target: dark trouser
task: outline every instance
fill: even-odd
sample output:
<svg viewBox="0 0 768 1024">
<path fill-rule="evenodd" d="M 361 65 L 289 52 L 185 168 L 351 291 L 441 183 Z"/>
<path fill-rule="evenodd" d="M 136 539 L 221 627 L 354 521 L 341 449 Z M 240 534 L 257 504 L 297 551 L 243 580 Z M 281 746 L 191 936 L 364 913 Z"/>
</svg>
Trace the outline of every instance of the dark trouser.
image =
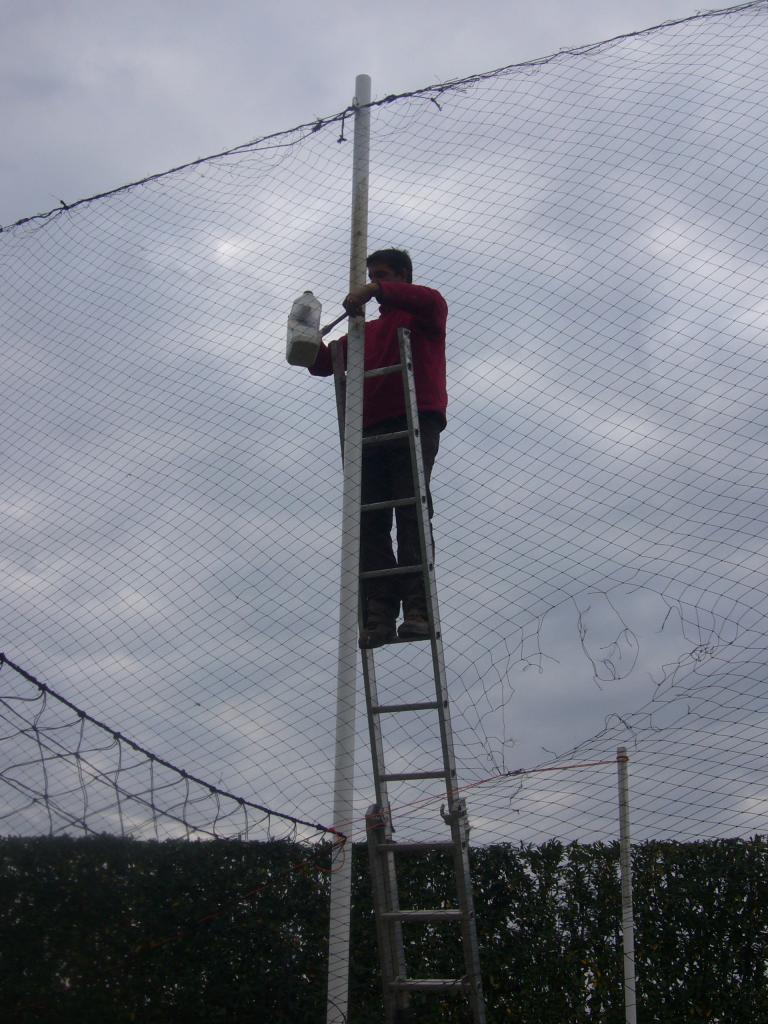
<svg viewBox="0 0 768 1024">
<path fill-rule="evenodd" d="M 407 506 L 395 509 L 397 529 L 397 560 L 392 547 L 392 509 L 375 510 L 363 513 L 361 521 L 360 571 L 391 568 L 421 563 L 421 553 L 416 506 Z M 409 443 L 407 438 L 401 442 L 367 446 L 363 448 L 361 500 L 363 504 L 413 496 L 413 477 Z M 426 612 L 426 604 L 421 573 L 368 580 L 365 585 L 366 612 L 378 617 L 397 617 L 401 600 L 405 612 L 414 611 Z M 438 448 L 443 419 L 437 412 L 418 415 L 430 521 L 433 515 L 432 500 L 428 485 Z M 364 430 L 364 437 L 407 429 L 405 416 L 376 424 Z"/>
</svg>

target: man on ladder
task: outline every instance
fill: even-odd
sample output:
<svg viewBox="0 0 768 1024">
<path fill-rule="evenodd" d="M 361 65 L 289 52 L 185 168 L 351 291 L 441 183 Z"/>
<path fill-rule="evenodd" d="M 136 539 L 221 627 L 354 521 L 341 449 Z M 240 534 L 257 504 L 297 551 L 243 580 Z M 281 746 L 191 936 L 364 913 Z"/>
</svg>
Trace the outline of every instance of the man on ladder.
<svg viewBox="0 0 768 1024">
<path fill-rule="evenodd" d="M 439 291 L 412 283 L 412 261 L 405 250 L 385 249 L 370 254 L 366 261 L 370 283 L 349 293 L 342 304 L 351 316 L 363 315 L 365 304 L 375 297 L 380 305 L 380 317 L 365 325 L 365 371 L 397 364 L 400 360 L 398 329 L 410 330 L 424 472 L 428 486 L 439 444 L 439 436 L 446 424 L 447 402 L 445 352 L 447 305 Z M 367 579 L 364 594 L 364 623 L 360 637 L 361 648 L 374 648 L 400 639 L 427 639 L 431 631 L 421 573 Z M 395 508 L 397 528 L 397 560 L 391 547 L 392 508 L 384 508 L 363 512 L 361 527 L 360 571 L 364 572 L 417 564 L 421 559 L 417 514 L 413 504 Z M 361 502 L 367 504 L 412 497 L 414 484 L 408 439 L 401 443 L 365 446 L 363 453 Z M 407 429 L 404 393 L 400 374 L 367 378 L 363 389 L 363 436 L 386 434 Z M 320 377 L 333 374 L 331 353 L 324 343 L 309 373 Z M 397 632 L 396 623 L 402 601 L 404 618 Z M 430 521 L 433 514 L 432 498 L 427 490 Z M 346 336 L 339 340 L 346 361 Z"/>
</svg>

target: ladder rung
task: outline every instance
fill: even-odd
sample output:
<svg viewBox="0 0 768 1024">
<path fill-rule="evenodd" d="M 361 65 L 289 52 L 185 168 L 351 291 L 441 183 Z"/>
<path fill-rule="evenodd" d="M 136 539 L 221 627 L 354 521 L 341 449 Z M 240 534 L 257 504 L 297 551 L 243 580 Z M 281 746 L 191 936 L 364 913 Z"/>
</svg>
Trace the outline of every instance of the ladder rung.
<svg viewBox="0 0 768 1024">
<path fill-rule="evenodd" d="M 428 641 L 432 638 L 428 635 L 424 636 L 416 637 L 398 637 L 391 643 L 395 644 L 410 643 L 424 641 Z M 442 636 L 438 631 L 437 636 L 438 637 Z"/>
<path fill-rule="evenodd" d="M 405 910 L 387 911 L 379 915 L 386 920 L 394 920 L 404 922 L 425 923 L 447 921 L 458 921 L 464 916 L 459 908 L 441 908 L 430 910 Z"/>
<path fill-rule="evenodd" d="M 401 371 L 403 365 L 398 363 L 383 367 L 372 369 L 364 372 L 364 378 L 367 379 L 389 375 Z"/>
<path fill-rule="evenodd" d="M 402 637 L 396 636 L 384 646 L 394 646 L 404 644 L 427 642 L 431 642 L 431 636 L 427 635 L 419 637 Z M 379 650 L 380 648 L 374 648 L 362 646 L 360 649 L 363 654 L 373 656 L 374 650 Z M 441 635 L 439 631 L 435 636 L 439 639 Z"/>
<path fill-rule="evenodd" d="M 407 991 L 439 992 L 446 990 L 465 989 L 469 988 L 469 980 L 465 977 L 460 978 L 444 979 L 433 978 L 429 979 L 409 979 L 397 978 L 389 983 L 389 987 L 396 990 Z"/>
<path fill-rule="evenodd" d="M 361 505 L 361 512 L 374 511 L 384 509 L 397 508 L 411 506 L 416 504 L 416 499 L 413 497 L 410 498 L 392 499 L 386 501 L 364 504 Z"/>
<path fill-rule="evenodd" d="M 395 773 L 388 773 L 380 776 L 380 780 L 385 782 L 418 780 L 435 779 L 440 779 L 445 778 L 447 773 L 444 769 L 443 771 L 429 772 Z"/>
<path fill-rule="evenodd" d="M 394 568 L 375 570 L 371 570 L 360 573 L 360 579 L 363 580 L 384 577 L 420 573 L 424 570 L 421 564 L 415 564 L 406 566 L 399 566 Z"/>
<path fill-rule="evenodd" d="M 403 842 L 385 841 L 376 844 L 374 848 L 377 852 L 413 853 L 434 852 L 453 852 L 456 848 L 454 843 L 449 841 L 431 842 Z"/>
<path fill-rule="evenodd" d="M 410 435 L 408 430 L 402 430 L 391 432 L 378 434 L 364 435 L 362 442 L 364 446 L 388 443 L 395 441 L 407 439 Z"/>
<path fill-rule="evenodd" d="M 433 702 L 411 703 L 388 705 L 376 705 L 371 707 L 371 713 L 378 714 L 421 711 L 438 710 L 441 705 L 434 701 Z"/>
</svg>

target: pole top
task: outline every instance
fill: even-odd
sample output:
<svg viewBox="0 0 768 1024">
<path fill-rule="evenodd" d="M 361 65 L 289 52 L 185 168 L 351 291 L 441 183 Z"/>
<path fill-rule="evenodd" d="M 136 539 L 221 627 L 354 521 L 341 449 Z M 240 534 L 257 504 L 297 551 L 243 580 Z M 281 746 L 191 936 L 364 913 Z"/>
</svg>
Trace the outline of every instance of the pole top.
<svg viewBox="0 0 768 1024">
<path fill-rule="evenodd" d="M 369 104 L 371 100 L 371 77 L 366 74 L 358 74 L 355 80 L 355 105 L 362 106 Z"/>
</svg>

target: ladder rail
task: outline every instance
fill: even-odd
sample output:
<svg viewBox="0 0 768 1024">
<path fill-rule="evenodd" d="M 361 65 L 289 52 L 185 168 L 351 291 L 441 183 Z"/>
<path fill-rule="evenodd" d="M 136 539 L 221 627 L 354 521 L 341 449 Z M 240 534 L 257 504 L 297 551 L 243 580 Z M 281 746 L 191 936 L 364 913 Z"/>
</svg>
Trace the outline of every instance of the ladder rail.
<svg viewBox="0 0 768 1024">
<path fill-rule="evenodd" d="M 382 778 L 384 771 L 384 757 L 382 733 L 372 709 L 380 705 L 377 689 L 375 667 L 372 651 L 363 649 L 362 657 L 365 697 L 374 774 L 376 802 L 379 808 L 389 808 L 389 801 L 386 783 Z M 343 462 L 343 452 L 346 382 L 342 353 L 338 340 L 330 344 L 340 436 Z M 363 622 L 362 594 L 360 595 L 359 608 L 359 621 L 362 628 Z"/>
<path fill-rule="evenodd" d="M 361 651 L 376 803 L 367 810 L 366 827 L 387 1024 L 397 1024 L 409 1005 L 411 992 L 440 993 L 466 992 L 474 1024 L 486 1024 L 470 867 L 466 802 L 457 793 L 457 773 L 439 611 L 426 478 L 423 461 L 409 330 L 398 329 L 400 364 L 364 372 L 364 377 L 379 377 L 400 372 L 403 383 L 407 429 L 365 439 L 364 446 L 408 439 L 414 488 L 412 498 L 375 503 L 370 509 L 415 506 L 420 544 L 420 564 L 360 573 L 360 581 L 378 576 L 401 576 L 418 572 L 422 577 L 428 617 L 435 700 L 381 706 L 378 695 L 374 651 L 368 648 Z M 399 852 L 391 816 L 388 782 L 430 778 L 445 780 L 447 812 L 441 807 L 442 817 L 450 829 L 450 843 L 405 843 Z M 452 855 L 457 902 L 457 909 L 410 910 L 400 909 L 395 853 L 439 849 Z M 437 715 L 443 766 L 439 772 L 387 772 L 382 727 L 383 714 L 434 711 Z M 459 922 L 462 938 L 465 971 L 459 979 L 408 978 L 402 925 L 412 921 Z M 345 377 L 339 345 L 332 343 L 331 349 L 343 460 Z M 362 595 L 358 596 L 360 629 L 364 624 Z"/>
<path fill-rule="evenodd" d="M 439 705 L 438 716 L 443 756 L 446 773 L 446 795 L 449 813 L 453 812 L 456 799 L 457 772 L 449 707 L 437 592 L 431 529 L 428 511 L 427 486 L 421 454 L 420 433 L 410 337 L 410 331 L 400 327 L 398 334 L 402 365 L 406 371 L 403 375 L 405 405 L 410 437 L 411 458 L 414 475 L 416 509 L 421 545 L 421 564 L 425 568 L 423 572 L 424 589 L 431 629 L 430 636 L 436 696 Z"/>
<path fill-rule="evenodd" d="M 373 651 L 366 650 L 362 652 L 363 679 L 376 799 L 376 804 L 370 808 L 366 817 L 366 828 L 370 852 L 372 842 L 392 842 L 392 828 L 389 797 L 384 771 L 384 757 L 382 732 L 372 708 L 379 705 Z M 377 935 L 382 975 L 386 978 L 405 977 L 406 970 L 402 924 L 399 920 L 384 920 L 380 913 L 375 913 Z M 376 868 L 371 870 L 374 907 L 385 906 L 393 910 L 400 909 L 395 857 L 390 850 L 374 857 Z M 330 345 L 339 428 L 342 462 L 344 457 L 346 380 L 340 343 L 334 341 Z M 384 990 L 385 1012 L 388 1021 L 395 1021 L 399 1011 L 407 1009 L 410 1002 L 408 990 L 396 991 L 386 984 Z M 363 626 L 362 592 L 358 592 L 358 610 L 359 628 Z"/>
<path fill-rule="evenodd" d="M 468 825 L 465 800 L 457 793 L 457 771 L 447 688 L 447 680 L 438 603 L 431 526 L 428 513 L 427 486 L 421 450 L 416 390 L 409 329 L 399 328 L 398 333 L 407 421 L 409 429 L 417 515 L 421 545 L 424 587 L 431 627 L 430 634 L 438 717 L 445 772 L 448 813 L 443 816 L 450 827 L 454 846 L 454 871 L 459 905 L 461 912 L 461 926 L 470 1002 L 475 1024 L 485 1024 L 485 1010 L 480 970 L 479 952 L 469 858 Z"/>
</svg>

